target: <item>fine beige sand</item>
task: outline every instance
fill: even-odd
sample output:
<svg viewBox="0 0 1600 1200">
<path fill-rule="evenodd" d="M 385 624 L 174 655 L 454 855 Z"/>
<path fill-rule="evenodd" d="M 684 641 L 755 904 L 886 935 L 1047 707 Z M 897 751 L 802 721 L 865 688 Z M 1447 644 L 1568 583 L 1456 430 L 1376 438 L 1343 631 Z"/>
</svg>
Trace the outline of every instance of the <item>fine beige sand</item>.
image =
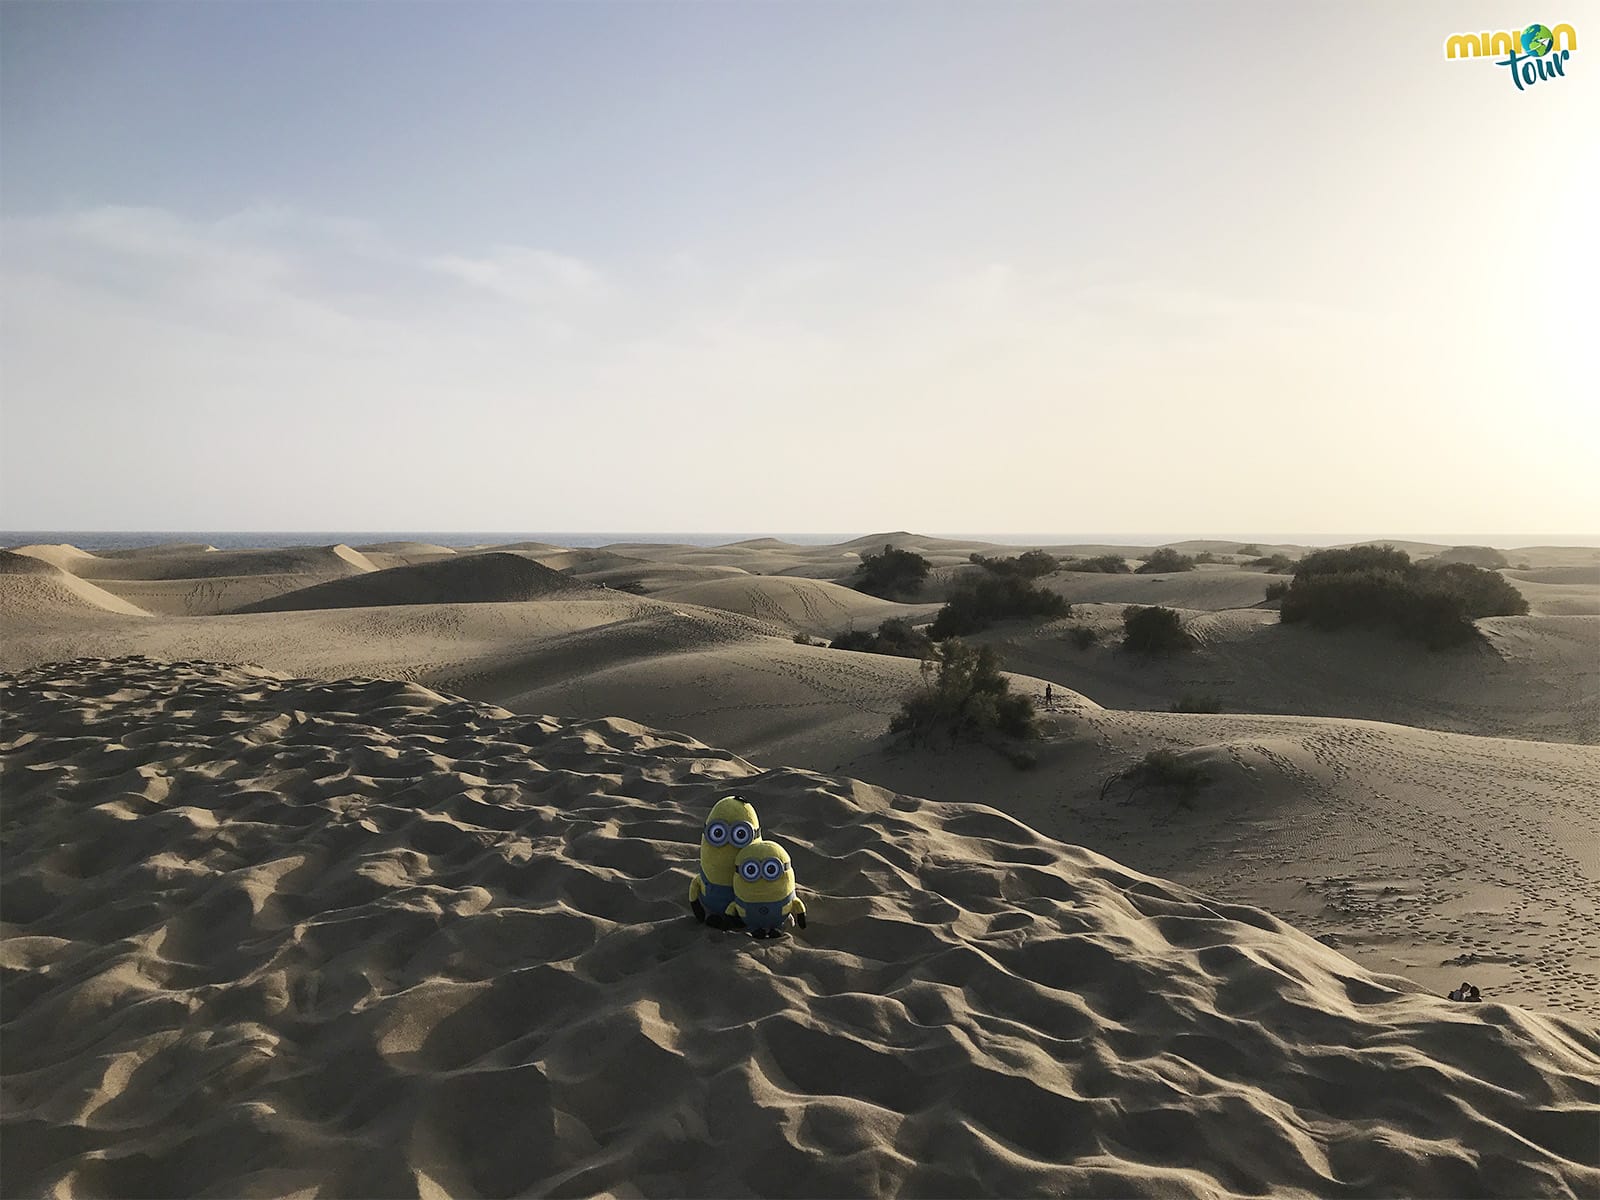
<svg viewBox="0 0 1600 1200">
<path fill-rule="evenodd" d="M 802 640 L 873 627 L 888 616 L 924 623 L 973 553 L 1016 554 L 1021 548 L 880 533 L 837 546 L 794 546 L 769 538 L 727 547 L 663 546 L 643 543 L 574 550 L 537 543 L 452 549 L 415 542 L 228 552 L 200 545 L 98 554 L 68 546 L 24 546 L 0 553 L 0 669 L 51 670 L 43 664 L 144 654 L 152 661 L 135 667 L 77 666 L 56 687 L 74 706 L 156 705 L 150 716 L 69 733 L 6 734 L 5 820 L 12 821 L 14 789 L 88 775 L 88 764 L 122 762 L 146 736 L 168 745 L 167 777 L 189 764 L 178 742 L 207 738 L 234 719 L 187 728 L 171 713 L 198 707 L 175 697 L 195 690 L 223 704 L 278 686 L 270 672 L 327 680 L 337 691 L 350 676 L 400 681 L 386 686 L 433 711 L 452 693 L 477 705 L 447 709 L 489 722 L 483 703 L 524 716 L 557 735 L 567 754 L 577 727 L 597 729 L 599 757 L 584 767 L 574 751 L 561 770 L 588 778 L 616 776 L 603 755 L 694 741 L 727 749 L 694 751 L 740 771 L 770 770 L 765 779 L 820 773 L 823 791 L 922 798 L 918 812 L 1001 811 L 1028 828 L 1027 838 L 1085 846 L 1112 857 L 1124 872 L 1160 877 L 1163 891 L 1267 910 L 1318 942 L 1317 954 L 1404 979 L 1384 985 L 1440 995 L 1466 977 L 1482 987 L 1493 1008 L 1585 1033 L 1600 1025 L 1600 549 L 1533 546 L 1508 552 L 1505 575 L 1530 598 L 1529 615 L 1480 621 L 1481 644 L 1435 654 L 1377 633 L 1324 634 L 1278 623 L 1265 587 L 1279 578 L 1247 566 L 1223 541 L 1179 546 L 1223 560 L 1174 576 L 1058 573 L 1042 581 L 1075 603 L 1071 617 L 1050 622 L 1007 622 L 971 639 L 995 646 L 1015 687 L 1040 699 L 1053 686 L 1057 710 L 1045 714 L 1034 767 L 1019 771 L 999 754 L 973 747 L 911 752 L 884 735 L 907 689 L 920 685 L 919 663 L 908 659 L 835 651 Z M 1304 1193 L 1536 1194 L 1588 1188 L 1587 1176 L 1509 1184 L 1510 1176 L 1411 1175 L 1339 1164 L 1323 1127 L 1301 1122 L 1324 1176 L 1261 1165 L 1255 1177 L 1211 1165 L 1188 1175 L 1187 1159 L 1114 1135 L 1096 1153 L 1109 1156 L 1108 1175 L 998 1174 L 987 1195 L 1051 1190 L 1162 1193 L 1269 1189 Z M 85 889 L 107 913 L 124 911 L 117 938 L 141 938 L 164 919 L 146 887 L 178 867 L 122 874 L 78 873 L 48 863 L 75 861 L 69 838 L 54 860 L 14 858 L 9 839 L 0 900 Z M 62 1194 L 307 1190 L 316 1172 L 244 1182 L 244 1173 L 219 1166 L 192 1186 L 169 1186 L 193 1148 L 168 1162 L 159 1148 L 137 1151 L 146 1165 L 108 1185 L 82 1163 Z M 875 1170 L 867 1177 L 814 1174 L 788 1190 L 804 1194 L 968 1192 L 960 1167 L 923 1174 L 885 1165 L 866 1151 L 829 1150 Z M 1122 608 L 1130 602 L 1176 606 L 1200 646 L 1192 654 L 1156 663 L 1115 649 Z M 894 604 L 849 589 L 856 564 L 887 542 L 918 549 L 935 564 L 916 603 Z M 6 1178 L 60 1181 L 89 1123 L 70 1114 L 7 1135 L 7 1158 L 37 1141 L 27 1173 Z M 436 771 L 497 782 L 485 764 L 530 757 L 530 751 L 486 746 L 480 752 L 455 732 L 428 752 L 457 766 L 403 754 L 391 774 L 347 768 L 381 781 Z M 1211 781 L 1191 797 L 1158 790 L 1129 794 L 1103 782 L 1153 749 L 1165 748 L 1202 767 Z M 442 1194 L 503 1193 L 479 1177 L 389 1163 L 396 1176 L 338 1172 L 329 1194 L 440 1189 Z M 397 1146 L 406 1139 L 398 1124 L 363 1133 L 365 1108 L 319 1110 L 268 1125 L 316 1141 Z M 1395 1043 L 1444 1096 L 1478 1069 L 1438 1055 L 1451 1033 Z M 291 766 L 241 755 L 238 769 L 261 804 L 299 802 Z M 506 1166 L 507 1189 L 627 1192 L 631 1175 L 524 1175 Z M 266 898 L 256 907 L 306 922 L 323 898 L 325 854 L 289 876 L 302 908 L 274 909 Z M 34 1004 L 28 984 L 6 995 L 4 1072 L 12 1096 L 13 1047 Z M 98 935 L 45 934 L 33 928 L 44 912 L 5 929 L 32 947 L 17 966 L 27 979 L 53 962 L 30 937 L 67 937 L 99 946 Z M 359 688 L 340 710 L 364 730 L 351 738 L 400 736 Z M 1063 1164 L 1084 1162 L 1085 1150 L 1041 1160 L 1038 1145 L 990 1130 L 996 1155 Z M 69 811 L 94 811 L 155 776 L 101 780 Z M 574 891 L 563 902 L 573 921 L 621 920 L 599 904 L 600 889 Z M 670 1050 L 698 1033 L 682 1029 L 698 1009 L 666 1006 L 658 1017 Z M 1255 1080 L 1290 1126 L 1309 1093 Z M 634 1143 L 613 1129 L 571 1161 L 605 1153 L 634 1165 Z M 230 809 L 218 816 L 223 841 L 276 835 Z M 1538 1064 L 1507 1086 L 1532 1112 L 1547 1093 Z M 704 1179 L 704 1191 L 784 1193 L 735 1172 Z M 919 1134 L 884 1142 L 889 1162 L 928 1162 Z M 99 1022 L 127 1020 L 135 995 L 84 1003 Z M 466 851 L 416 849 L 431 858 L 404 871 L 455 871 Z M 984 994 L 1048 983 L 1014 963 Z M 278 762 L 275 717 L 249 718 L 260 727 L 258 757 Z M 1056 554 L 1123 554 L 1132 563 L 1150 547 L 1046 547 Z M 673 1108 L 663 1117 L 691 1147 L 708 1134 Z M 897 887 L 930 890 L 921 868 L 895 859 Z M 1541 1129 L 1579 1122 L 1595 1143 L 1594 1113 L 1536 1118 Z M 1219 714 L 1166 710 L 1187 694 L 1214 699 Z M 1386 1109 L 1378 1125 L 1402 1144 L 1418 1133 Z M 775 1135 L 792 1149 L 813 1136 L 801 1116 Z M 589 804 L 590 788 L 617 793 L 611 785 L 576 783 L 559 807 Z M 640 1191 L 686 1195 L 668 1169 Z M 205 966 L 207 986 L 235 979 L 228 965 Z M 179 1007 L 195 1007 L 183 984 L 156 981 L 157 992 L 180 992 Z M 1326 1016 L 1317 991 L 1288 1001 Z M 121 1093 L 132 1084 L 78 1082 L 71 1087 Z M 977 871 L 1017 869 L 1005 850 Z M 853 854 L 808 831 L 812 850 Z M 97 1050 L 71 1071 L 108 1070 Z M 390 966 L 371 977 L 375 988 L 398 986 Z M 428 885 L 400 882 L 401 896 L 429 896 Z M 266 824 L 320 821 L 306 809 Z M 124 1068 L 142 1087 L 162 1074 Z M 526 890 L 516 899 L 530 908 L 550 901 Z M 488 806 L 513 802 L 510 792 L 486 792 Z M 899 1120 L 869 1113 L 881 1135 Z M 344 716 L 318 727 L 336 741 Z M 550 1138 L 567 1138 L 560 1106 Z M 1323 1083 L 1348 1068 L 1315 1067 Z M 1408 545 L 1417 558 L 1448 547 Z M 1301 553 L 1302 548 L 1261 545 L 1262 552 Z M 465 875 L 450 874 L 450 887 L 469 886 Z M 805 886 L 823 867 L 806 865 Z"/>
<path fill-rule="evenodd" d="M 824 773 L 754 765 L 727 751 L 626 721 L 523 716 L 400 681 L 323 681 L 199 662 L 84 659 L 3 678 L 4 1158 L 6 1196 L 489 1195 L 1595 1195 L 1600 1039 L 1594 1022 L 1497 1003 L 1454 1005 L 1405 978 L 1373 972 L 1256 907 L 1223 902 L 1040 834 L 982 795 L 942 804 Z M 807 930 L 768 943 L 695 925 L 683 904 L 704 813 L 724 795 L 741 794 L 791 851 L 810 914 Z M 1264 740 L 1241 771 L 1296 752 Z M 1305 745 L 1327 765 L 1361 748 Z M 1074 719 L 1109 721 L 1109 711 L 1083 705 Z"/>
</svg>

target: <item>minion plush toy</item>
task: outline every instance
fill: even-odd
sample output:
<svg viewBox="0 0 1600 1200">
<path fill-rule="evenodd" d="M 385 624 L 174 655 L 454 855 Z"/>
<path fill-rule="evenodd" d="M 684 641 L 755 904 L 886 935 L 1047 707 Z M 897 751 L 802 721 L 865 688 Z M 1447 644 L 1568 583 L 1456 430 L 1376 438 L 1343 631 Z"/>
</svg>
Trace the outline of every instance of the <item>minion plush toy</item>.
<svg viewBox="0 0 1600 1200">
<path fill-rule="evenodd" d="M 735 796 L 721 798 L 714 805 L 704 827 L 700 849 L 700 868 L 689 888 L 689 904 L 697 920 L 718 928 L 737 927 L 740 922 L 725 915 L 734 900 L 735 860 L 742 850 L 758 841 L 760 834 L 759 819 L 753 806 Z"/>
<path fill-rule="evenodd" d="M 726 910 L 730 916 L 740 918 L 755 938 L 770 938 L 784 936 L 782 928 L 791 914 L 799 928 L 806 928 L 806 908 L 796 894 L 796 883 L 789 854 L 779 843 L 769 840 L 756 840 L 740 851 L 736 859 L 733 888 L 736 897 Z"/>
</svg>

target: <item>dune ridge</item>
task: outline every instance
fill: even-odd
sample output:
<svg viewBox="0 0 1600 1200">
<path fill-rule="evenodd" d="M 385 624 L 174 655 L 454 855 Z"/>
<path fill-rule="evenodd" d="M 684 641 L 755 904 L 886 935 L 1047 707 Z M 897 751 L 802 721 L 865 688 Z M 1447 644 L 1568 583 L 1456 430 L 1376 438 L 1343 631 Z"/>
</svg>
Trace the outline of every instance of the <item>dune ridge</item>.
<svg viewBox="0 0 1600 1200">
<path fill-rule="evenodd" d="M 1593 1159 L 1600 1035 L 1592 1024 L 1496 1004 L 1454 1006 L 1395 976 L 1375 975 L 1257 909 L 1223 903 L 1044 836 L 986 804 L 938 804 L 806 770 L 762 770 L 726 751 L 626 721 L 531 718 L 395 680 L 302 680 L 255 668 L 92 658 L 0 677 L 7 881 L 1 897 L 6 1098 L 0 1189 L 7 1194 L 679 1195 L 1046 1194 L 1587 1195 L 1600 1187 Z M 715 798 L 737 790 L 792 851 L 812 915 L 809 930 L 772 944 L 696 927 L 682 907 L 701 819 Z"/>
<path fill-rule="evenodd" d="M 234 610 L 240 613 L 263 613 L 322 609 L 458 603 L 489 603 L 530 600 L 564 592 L 583 590 L 585 586 L 518 553 L 484 553 L 467 556 L 454 556 L 375 571 L 360 576 L 332 580 L 248 603 Z"/>
</svg>

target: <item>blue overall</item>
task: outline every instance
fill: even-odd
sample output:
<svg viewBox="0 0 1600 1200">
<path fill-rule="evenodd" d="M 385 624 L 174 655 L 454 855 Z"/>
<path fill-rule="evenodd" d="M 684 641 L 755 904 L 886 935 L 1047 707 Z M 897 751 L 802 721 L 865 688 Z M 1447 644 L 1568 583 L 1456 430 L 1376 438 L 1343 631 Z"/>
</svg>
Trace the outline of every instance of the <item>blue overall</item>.
<svg viewBox="0 0 1600 1200">
<path fill-rule="evenodd" d="M 747 929 L 775 929 L 782 926 L 786 917 L 785 906 L 795 898 L 795 894 L 792 890 L 786 896 L 774 901 L 751 902 L 739 900 L 744 909 L 744 920 Z"/>
<path fill-rule="evenodd" d="M 700 874 L 703 890 L 701 902 L 708 914 L 722 915 L 726 912 L 727 906 L 736 900 L 733 886 L 713 884 L 701 870 Z"/>
</svg>

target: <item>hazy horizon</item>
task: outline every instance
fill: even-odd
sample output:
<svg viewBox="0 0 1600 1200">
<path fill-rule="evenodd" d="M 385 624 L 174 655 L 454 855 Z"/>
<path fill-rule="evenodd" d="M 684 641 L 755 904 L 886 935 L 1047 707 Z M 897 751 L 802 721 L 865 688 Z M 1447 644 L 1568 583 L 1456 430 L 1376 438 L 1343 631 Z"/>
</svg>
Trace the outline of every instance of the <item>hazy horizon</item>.
<svg viewBox="0 0 1600 1200">
<path fill-rule="evenodd" d="M 867 537 L 904 532 L 919 536 L 1022 546 L 1121 545 L 1140 547 L 1199 541 L 1238 542 L 1242 544 L 1328 546 L 1365 542 L 1425 543 L 1446 546 L 1479 545 L 1505 550 L 1541 547 L 1600 547 L 1600 534 L 1528 534 L 1504 536 L 1469 534 L 1268 533 L 1243 535 L 1138 531 L 1108 532 L 1083 531 L 1041 532 L 866 530 L 855 532 L 751 531 L 666 531 L 372 530 L 328 529 L 305 530 L 0 530 L 0 547 L 68 542 L 82 549 L 133 549 L 189 539 L 219 544 L 219 548 L 273 548 L 334 542 L 374 544 L 385 541 L 418 541 L 460 547 L 496 542 L 539 541 L 579 548 L 633 542 L 716 546 L 763 538 L 787 541 L 797 545 L 834 545 Z"/>
<path fill-rule="evenodd" d="M 912 512 L 931 530 L 1074 525 L 1161 529 L 1176 511 L 1198 528 L 1399 529 L 1557 529 L 1589 526 L 1600 509 L 1593 402 L 1597 343 L 1579 317 L 1581 280 L 1600 276 L 1594 221 L 1596 90 L 1579 49 L 1564 78 L 1519 92 L 1491 62 L 1445 60 L 1447 34 L 1520 22 L 1503 4 L 1179 5 L 918 4 L 914 23 L 896 4 L 195 5 L 13 2 L 0 6 L 0 356 L 5 360 L 0 522 L 36 528 L 183 528 L 202 510 L 235 529 L 626 528 L 641 511 L 663 528 L 894 529 Z"/>
</svg>

